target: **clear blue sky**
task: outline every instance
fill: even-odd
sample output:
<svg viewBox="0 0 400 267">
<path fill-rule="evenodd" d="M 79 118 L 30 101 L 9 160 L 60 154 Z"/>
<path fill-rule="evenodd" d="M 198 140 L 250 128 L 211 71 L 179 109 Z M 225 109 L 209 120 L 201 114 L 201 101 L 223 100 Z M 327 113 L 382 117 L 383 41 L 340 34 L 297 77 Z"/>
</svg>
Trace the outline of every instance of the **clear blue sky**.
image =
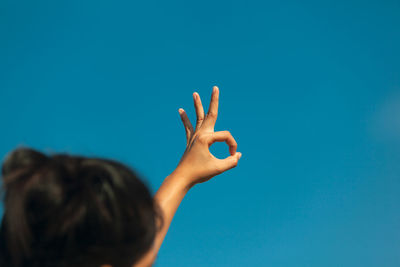
<svg viewBox="0 0 400 267">
<path fill-rule="evenodd" d="M 364 266 L 400 267 L 400 1 L 392 1 L 147 1 L 19 1 L 3 0 L 0 4 L 0 153 L 2 157 L 19 145 L 27 145 L 40 150 L 109 157 L 123 162 L 138 170 L 154 192 L 176 165 L 185 148 L 185 134 L 177 109 L 183 107 L 194 122 L 193 91 L 199 92 L 207 109 L 213 86 L 220 87 L 220 107 L 216 130 L 230 130 L 238 142 L 238 149 L 243 155 L 238 167 L 194 188 L 185 198 L 176 215 L 160 252 L 156 266 L 300 266 L 309 267 Z M 217 157 L 228 156 L 227 145 L 220 143 L 211 148 Z"/>
</svg>

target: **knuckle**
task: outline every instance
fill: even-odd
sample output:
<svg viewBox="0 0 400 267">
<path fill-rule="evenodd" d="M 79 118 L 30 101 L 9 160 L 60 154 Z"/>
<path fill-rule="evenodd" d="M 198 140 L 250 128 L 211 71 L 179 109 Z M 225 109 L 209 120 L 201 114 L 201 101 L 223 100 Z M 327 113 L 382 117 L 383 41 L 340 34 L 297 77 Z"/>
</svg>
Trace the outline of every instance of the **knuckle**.
<svg viewBox="0 0 400 267">
<path fill-rule="evenodd" d="M 203 134 L 199 134 L 197 138 L 199 142 L 206 142 L 207 138 L 207 135 Z"/>
<path fill-rule="evenodd" d="M 227 131 L 223 131 L 224 133 L 225 134 L 230 138 L 232 139 L 234 143 L 236 143 L 233 137 L 233 136 L 230 131 L 226 130 Z"/>
<path fill-rule="evenodd" d="M 208 113 L 208 117 L 215 118 L 217 117 L 217 112 L 213 111 L 212 111 Z"/>
<path fill-rule="evenodd" d="M 238 164 L 238 159 L 235 159 L 233 162 L 233 166 L 236 167 Z"/>
</svg>

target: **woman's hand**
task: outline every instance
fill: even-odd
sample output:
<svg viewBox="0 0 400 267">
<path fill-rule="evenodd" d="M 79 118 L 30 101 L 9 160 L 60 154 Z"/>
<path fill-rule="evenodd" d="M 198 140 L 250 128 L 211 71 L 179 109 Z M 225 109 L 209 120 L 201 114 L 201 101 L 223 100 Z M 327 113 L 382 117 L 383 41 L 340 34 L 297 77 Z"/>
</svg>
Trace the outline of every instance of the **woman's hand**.
<svg viewBox="0 0 400 267">
<path fill-rule="evenodd" d="M 186 149 L 175 171 L 181 174 L 186 180 L 189 189 L 195 184 L 204 182 L 219 174 L 236 166 L 241 156 L 241 152 L 236 152 L 237 144 L 235 140 L 229 131 L 224 131 L 214 132 L 214 127 L 217 119 L 218 111 L 219 91 L 218 87 L 214 86 L 212 94 L 211 101 L 208 113 L 205 115 L 199 94 L 195 92 L 193 95 L 197 118 L 196 128 L 194 129 L 186 113 L 183 109 L 178 109 L 186 131 L 187 145 Z M 212 155 L 208 148 L 215 142 L 225 142 L 229 145 L 230 156 L 224 159 L 219 159 Z"/>
<path fill-rule="evenodd" d="M 236 152 L 237 145 L 233 137 L 228 131 L 214 132 L 214 126 L 217 118 L 219 90 L 215 85 L 213 92 L 210 107 L 207 115 L 205 116 L 200 98 L 197 93 L 193 93 L 195 107 L 197 115 L 196 129 L 194 130 L 186 114 L 183 109 L 179 109 L 180 115 L 186 130 L 187 146 L 185 151 L 176 169 L 165 179 L 155 195 L 154 199 L 162 212 L 163 216 L 163 221 L 161 229 L 157 233 L 152 248 L 136 263 L 135 267 L 151 266 L 157 256 L 158 252 L 168 230 L 176 211 L 185 195 L 191 187 L 197 183 L 205 182 L 214 176 L 223 172 L 236 166 L 242 153 Z M 218 142 L 225 141 L 229 146 L 231 156 L 224 159 L 218 159 L 210 153 L 209 148 L 213 143 Z"/>
</svg>

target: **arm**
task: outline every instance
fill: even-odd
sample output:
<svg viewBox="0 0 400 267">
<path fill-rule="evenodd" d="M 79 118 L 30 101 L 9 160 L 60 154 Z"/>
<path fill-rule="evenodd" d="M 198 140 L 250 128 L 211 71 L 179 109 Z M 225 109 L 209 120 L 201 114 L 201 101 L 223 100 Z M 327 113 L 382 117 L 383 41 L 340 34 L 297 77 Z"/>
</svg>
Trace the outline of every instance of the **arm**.
<svg viewBox="0 0 400 267">
<path fill-rule="evenodd" d="M 177 209 L 184 197 L 191 187 L 198 183 L 202 183 L 223 172 L 237 166 L 241 153 L 236 151 L 237 145 L 231 134 L 227 131 L 214 132 L 214 128 L 217 117 L 218 111 L 219 89 L 214 85 L 209 111 L 205 117 L 200 97 L 197 93 L 193 94 L 194 101 L 197 117 L 196 129 L 194 130 L 184 110 L 180 108 L 179 112 L 186 131 L 187 145 L 186 149 L 176 169 L 165 179 L 154 197 L 155 200 L 162 210 L 164 222 L 163 226 L 156 236 L 153 246 L 149 251 L 134 267 L 147 267 L 151 266 L 155 259 Z M 209 148 L 215 142 L 226 142 L 229 146 L 230 156 L 224 159 L 219 159 L 215 157 L 210 153 Z"/>
</svg>

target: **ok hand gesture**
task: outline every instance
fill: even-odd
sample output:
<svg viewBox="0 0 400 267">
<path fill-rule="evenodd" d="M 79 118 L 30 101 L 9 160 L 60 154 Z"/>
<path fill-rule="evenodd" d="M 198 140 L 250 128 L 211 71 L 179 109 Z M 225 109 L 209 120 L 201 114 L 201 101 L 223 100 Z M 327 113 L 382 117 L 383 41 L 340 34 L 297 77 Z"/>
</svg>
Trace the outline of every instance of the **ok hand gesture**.
<svg viewBox="0 0 400 267">
<path fill-rule="evenodd" d="M 189 188 L 196 184 L 207 181 L 213 177 L 236 166 L 241 156 L 241 152 L 236 152 L 237 144 L 235 140 L 229 131 L 222 131 L 214 132 L 214 128 L 218 114 L 219 90 L 217 86 L 213 86 L 211 101 L 208 113 L 205 115 L 200 97 L 198 93 L 193 93 L 194 103 L 197 116 L 196 128 L 194 129 L 186 113 L 183 109 L 178 109 L 186 131 L 187 147 L 177 167 L 176 171 L 180 172 L 186 181 Z M 229 145 L 230 156 L 224 159 L 219 159 L 212 155 L 208 148 L 215 142 L 225 142 Z"/>
</svg>

